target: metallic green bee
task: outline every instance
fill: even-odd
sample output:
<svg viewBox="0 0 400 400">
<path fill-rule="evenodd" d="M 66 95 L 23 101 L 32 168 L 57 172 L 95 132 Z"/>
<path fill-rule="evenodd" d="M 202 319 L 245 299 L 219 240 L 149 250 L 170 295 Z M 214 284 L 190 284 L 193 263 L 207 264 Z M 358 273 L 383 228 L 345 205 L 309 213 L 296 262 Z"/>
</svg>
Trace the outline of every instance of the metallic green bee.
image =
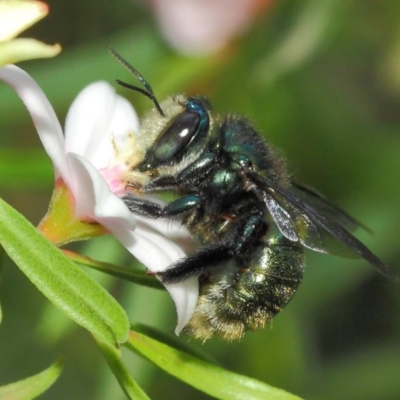
<svg viewBox="0 0 400 400">
<path fill-rule="evenodd" d="M 303 249 L 308 248 L 318 252 L 360 257 L 365 259 L 389 279 L 397 279 L 383 262 L 349 232 L 360 224 L 316 192 L 293 182 L 286 169 L 285 161 L 254 129 L 245 119 L 234 115 L 213 116 L 206 98 L 178 95 L 158 103 L 150 86 L 135 69 L 114 53 L 139 79 L 145 85 L 143 89 L 118 81 L 121 85 L 140 92 L 150 98 L 156 107 L 143 118 L 141 136 L 147 143 L 142 159 L 131 170 L 148 176 L 148 182 L 141 186 L 141 193 L 150 194 L 173 190 L 179 197 L 163 207 L 142 197 L 126 196 L 124 201 L 133 213 L 150 218 L 169 218 L 180 221 L 191 233 L 199 238 L 201 247 L 156 276 L 163 282 L 179 282 L 194 276 L 199 277 L 200 293 L 196 310 L 186 329 L 192 336 L 204 340 L 216 335 L 228 340 L 240 339 L 246 331 L 261 328 L 287 305 L 301 282 L 305 266 Z"/>
</svg>

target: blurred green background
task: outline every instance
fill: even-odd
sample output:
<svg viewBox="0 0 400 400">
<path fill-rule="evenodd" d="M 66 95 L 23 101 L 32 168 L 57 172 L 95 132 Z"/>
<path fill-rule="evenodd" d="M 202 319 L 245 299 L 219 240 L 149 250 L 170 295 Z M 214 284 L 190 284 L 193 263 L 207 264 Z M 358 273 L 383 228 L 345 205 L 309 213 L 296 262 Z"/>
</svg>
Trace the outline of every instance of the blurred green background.
<svg viewBox="0 0 400 400">
<path fill-rule="evenodd" d="M 63 47 L 61 55 L 53 59 L 28 62 L 21 65 L 41 84 L 62 122 L 74 97 L 88 83 L 101 79 L 113 83 L 116 77 L 129 82 L 134 80 L 106 51 L 106 46 L 112 46 L 127 58 L 151 83 L 158 98 L 181 92 L 207 94 L 217 113 L 233 112 L 248 116 L 267 139 L 284 152 L 297 179 L 316 188 L 373 230 L 373 235 L 359 231 L 356 235 L 399 274 L 400 141 L 400 2 L 396 0 L 307 0 L 276 0 L 265 14 L 261 15 L 247 34 L 216 55 L 190 58 L 178 54 L 166 44 L 156 25 L 153 13 L 143 2 L 123 0 L 115 2 L 99 1 L 51 0 L 49 16 L 23 34 L 51 43 L 59 42 Z M 217 339 L 201 344 L 182 334 L 181 339 L 212 355 L 219 363 L 229 369 L 282 388 L 307 399 L 400 400 L 400 286 L 386 280 L 363 260 L 351 261 L 308 251 L 305 279 L 293 301 L 274 321 L 273 327 L 249 334 L 240 343 L 225 343 Z M 88 333 L 72 324 L 41 295 L 6 257 L 2 271 L 0 291 L 3 319 L 0 329 L 0 385 L 31 375 L 47 367 L 62 353 L 65 358 L 65 369 L 59 380 L 42 399 L 124 399 L 123 395 Z M 36 225 L 46 212 L 53 185 L 52 166 L 41 145 L 26 109 L 11 89 L 0 84 L 0 195 Z M 176 318 L 172 302 L 166 293 L 140 287 L 88 271 L 105 285 L 125 307 L 132 321 L 138 321 L 172 333 Z M 126 354 L 132 373 L 152 399 L 207 399 L 205 395 L 167 375 L 136 356 Z M 72 247 L 98 259 L 122 265 L 132 265 L 135 261 L 111 238 L 105 237 Z M 118 89 L 125 96 L 129 96 L 139 113 L 150 107 L 150 102 L 142 96 Z"/>
</svg>

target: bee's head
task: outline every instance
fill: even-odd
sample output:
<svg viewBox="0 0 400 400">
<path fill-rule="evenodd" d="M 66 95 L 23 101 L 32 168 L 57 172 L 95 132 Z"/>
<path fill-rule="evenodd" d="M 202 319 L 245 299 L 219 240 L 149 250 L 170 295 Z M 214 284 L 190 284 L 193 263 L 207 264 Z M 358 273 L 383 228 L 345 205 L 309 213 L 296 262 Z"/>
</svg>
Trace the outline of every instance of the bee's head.
<svg viewBox="0 0 400 400">
<path fill-rule="evenodd" d="M 162 174 L 172 174 L 176 171 L 181 170 L 187 165 L 195 159 L 204 148 L 211 122 L 208 103 L 204 98 L 196 97 L 187 98 L 181 94 L 167 99 L 160 104 L 166 116 L 163 117 L 158 114 L 156 108 L 149 112 L 144 118 L 139 136 L 139 140 L 147 144 L 145 155 L 143 160 L 135 169 L 142 172 L 155 170 Z"/>
<path fill-rule="evenodd" d="M 192 97 L 188 98 L 183 95 L 173 96 L 159 103 L 150 85 L 137 70 L 133 67 L 114 50 L 109 48 L 110 53 L 135 75 L 143 85 L 145 89 L 117 80 L 120 85 L 143 94 L 153 102 L 155 108 L 146 114 L 141 123 L 141 128 L 137 136 L 137 146 L 135 150 L 142 160 L 132 167 L 136 171 L 152 175 L 173 174 L 183 169 L 191 162 L 196 159 L 204 147 L 207 138 L 207 134 L 210 130 L 212 123 L 210 116 L 208 100 L 201 97 Z"/>
</svg>

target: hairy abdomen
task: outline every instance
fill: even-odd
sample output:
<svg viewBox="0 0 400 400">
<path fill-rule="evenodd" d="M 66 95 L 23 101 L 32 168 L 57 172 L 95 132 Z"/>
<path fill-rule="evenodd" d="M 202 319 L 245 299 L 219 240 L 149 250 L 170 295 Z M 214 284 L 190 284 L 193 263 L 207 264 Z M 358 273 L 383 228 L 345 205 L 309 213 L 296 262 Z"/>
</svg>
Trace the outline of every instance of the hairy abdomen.
<svg viewBox="0 0 400 400">
<path fill-rule="evenodd" d="M 304 268 L 304 257 L 302 248 L 279 235 L 267 234 L 264 239 L 246 254 L 242 260 L 236 259 L 222 266 L 208 276 L 200 278 L 200 294 L 196 310 L 186 329 L 194 337 L 204 340 L 216 335 L 226 340 L 233 340 L 240 339 L 247 330 L 254 330 L 265 326 L 290 301 L 302 279 Z"/>
</svg>

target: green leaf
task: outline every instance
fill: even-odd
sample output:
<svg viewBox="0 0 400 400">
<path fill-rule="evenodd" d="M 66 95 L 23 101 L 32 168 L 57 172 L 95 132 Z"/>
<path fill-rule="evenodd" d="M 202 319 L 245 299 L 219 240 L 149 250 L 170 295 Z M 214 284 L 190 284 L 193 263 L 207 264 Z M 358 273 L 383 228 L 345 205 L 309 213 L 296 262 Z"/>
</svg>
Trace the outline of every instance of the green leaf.
<svg viewBox="0 0 400 400">
<path fill-rule="evenodd" d="M 4 250 L 2 246 L 0 244 L 0 284 L 1 282 L 2 267 L 2 263 L 4 254 Z M 2 321 L 2 315 L 3 317 L 2 311 L 1 302 L 0 305 L 0 325 Z"/>
<path fill-rule="evenodd" d="M 120 350 L 112 346 L 105 342 L 95 338 L 98 345 L 110 368 L 120 384 L 123 390 L 129 399 L 142 400 L 149 400 L 149 398 L 140 387 L 132 377 L 129 372 L 122 360 L 121 354 Z"/>
<path fill-rule="evenodd" d="M 169 334 L 165 332 L 149 326 L 140 323 L 136 323 L 131 325 L 131 329 L 138 333 L 140 333 L 157 341 L 165 344 L 175 349 L 186 353 L 207 362 L 214 364 L 218 364 L 217 360 L 209 354 L 194 347 L 176 335 Z"/>
<path fill-rule="evenodd" d="M 164 290 L 164 287 L 158 280 L 151 276 L 149 276 L 143 271 L 131 268 L 127 268 L 118 266 L 108 263 L 98 261 L 86 256 L 81 255 L 77 253 L 67 250 L 63 250 L 64 254 L 66 254 L 68 258 L 77 263 L 94 269 L 122 279 L 148 287 L 158 289 Z"/>
<path fill-rule="evenodd" d="M 22 271 L 43 294 L 59 308 L 63 310 L 70 318 L 100 338 L 114 344 L 125 342 L 129 328 L 129 322 L 125 312 L 117 302 L 98 283 L 93 280 L 71 261 L 57 248 L 45 238 L 20 214 L 0 198 L 0 242 L 10 257 L 19 267 Z"/>
<path fill-rule="evenodd" d="M 55 363 L 45 370 L 40 373 L 17 382 L 6 385 L 0 387 L 0 398 L 10 400 L 25 400 L 34 399 L 48 389 L 57 379 L 62 371 L 63 363 L 61 358 L 55 362 Z"/>
<path fill-rule="evenodd" d="M 196 388 L 210 395 L 220 399 L 233 400 L 257 400 L 299 400 L 300 398 L 284 391 L 273 387 L 251 378 L 240 375 L 223 369 L 212 364 L 208 363 L 156 340 L 136 331 L 131 330 L 128 341 L 124 345 L 146 358 L 170 374 Z"/>
</svg>

